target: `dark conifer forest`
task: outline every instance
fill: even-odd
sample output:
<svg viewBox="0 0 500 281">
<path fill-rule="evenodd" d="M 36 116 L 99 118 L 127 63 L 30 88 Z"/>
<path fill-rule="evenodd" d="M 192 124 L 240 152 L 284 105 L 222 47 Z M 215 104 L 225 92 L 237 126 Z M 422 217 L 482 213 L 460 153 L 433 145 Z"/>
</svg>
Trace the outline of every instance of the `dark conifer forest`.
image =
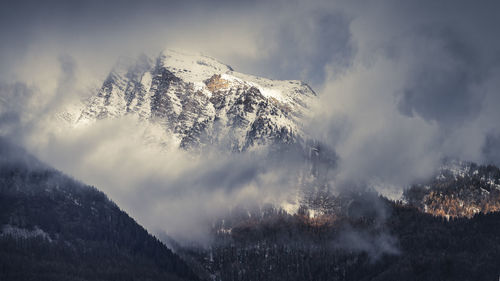
<svg viewBox="0 0 500 281">
<path fill-rule="evenodd" d="M 96 188 L 82 184 L 46 166 L 17 148 L 2 141 L 0 148 L 0 223 L 2 230 L 0 237 L 0 280 L 48 280 L 197 280 L 194 274 L 184 262 L 161 242 L 151 235 Z"/>
<path fill-rule="evenodd" d="M 381 198 L 390 214 L 382 221 L 376 218 L 364 217 L 331 217 L 325 216 L 312 219 L 302 214 L 290 215 L 280 210 L 269 208 L 264 215 L 256 219 L 256 216 L 238 220 L 229 233 L 214 228 L 215 241 L 209 250 L 202 251 L 195 247 L 188 247 L 183 250 L 183 255 L 199 273 L 206 278 L 216 276 L 215 280 L 474 280 L 496 280 L 500 273 L 500 213 L 478 214 L 471 218 L 455 218 L 449 220 L 421 212 L 417 209 Z"/>
</svg>

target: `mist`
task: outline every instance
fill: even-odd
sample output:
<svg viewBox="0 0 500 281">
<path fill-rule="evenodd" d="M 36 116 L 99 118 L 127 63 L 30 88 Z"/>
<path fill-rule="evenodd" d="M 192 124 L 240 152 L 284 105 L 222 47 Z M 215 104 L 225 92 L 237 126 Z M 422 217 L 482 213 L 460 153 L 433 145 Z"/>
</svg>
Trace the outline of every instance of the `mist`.
<svg viewBox="0 0 500 281">
<path fill-rule="evenodd" d="M 209 3 L 193 1 L 145 1 L 140 3 L 131 1 L 90 1 L 74 4 L 59 0 L 41 4 L 35 1 L 5 3 L 0 16 L 0 34 L 7 39 L 0 49 L 0 111 L 0 133 L 25 147 L 42 160 L 88 184 L 95 185 L 150 230 L 163 230 L 178 236 L 188 233 L 195 239 L 204 236 L 199 226 L 232 206 L 245 203 L 281 203 L 291 198 L 298 187 L 292 175 L 300 173 L 302 158 L 292 155 L 287 167 L 268 157 L 266 150 L 247 155 L 226 155 L 215 148 L 200 155 L 195 155 L 177 148 L 174 140 L 158 128 L 130 119 L 104 121 L 91 127 L 74 129 L 61 125 L 56 116 L 95 92 L 120 56 L 134 57 L 142 53 L 154 56 L 164 48 L 174 48 L 208 54 L 242 72 L 277 79 L 298 79 L 310 84 L 319 97 L 305 126 L 311 138 L 319 140 L 339 156 L 334 175 L 328 179 L 333 187 L 344 187 L 349 181 L 373 187 L 388 196 L 397 198 L 409 184 L 432 175 L 445 157 L 500 165 L 499 83 L 500 41 L 496 35 L 498 3 L 489 0 L 477 6 L 465 1 L 419 1 L 418 5 L 396 1 L 361 2 L 355 1 L 217 1 Z"/>
</svg>

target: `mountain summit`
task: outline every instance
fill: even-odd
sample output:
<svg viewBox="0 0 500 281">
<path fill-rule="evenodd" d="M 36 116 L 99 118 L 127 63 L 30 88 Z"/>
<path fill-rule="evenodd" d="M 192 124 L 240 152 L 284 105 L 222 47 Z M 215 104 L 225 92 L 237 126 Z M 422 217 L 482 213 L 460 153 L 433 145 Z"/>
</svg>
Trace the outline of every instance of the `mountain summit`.
<svg viewBox="0 0 500 281">
<path fill-rule="evenodd" d="M 304 139 L 302 121 L 316 95 L 308 85 L 300 81 L 290 80 L 272 80 L 236 72 L 229 66 L 207 56 L 189 54 L 165 49 L 155 60 L 143 55 L 137 59 L 120 59 L 106 79 L 98 92 L 92 96 L 72 121 L 76 125 L 88 124 L 101 119 L 118 118 L 129 115 L 158 124 L 177 139 L 180 147 L 187 149 L 198 148 L 215 144 L 234 151 L 244 151 L 256 146 L 276 143 L 289 144 L 300 142 Z"/>
</svg>

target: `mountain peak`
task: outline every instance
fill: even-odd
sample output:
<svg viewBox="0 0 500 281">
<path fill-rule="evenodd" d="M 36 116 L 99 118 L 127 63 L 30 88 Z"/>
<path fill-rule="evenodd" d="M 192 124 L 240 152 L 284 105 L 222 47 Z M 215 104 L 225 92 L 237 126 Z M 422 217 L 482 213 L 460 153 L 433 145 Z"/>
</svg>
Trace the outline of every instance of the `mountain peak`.
<svg viewBox="0 0 500 281">
<path fill-rule="evenodd" d="M 301 142 L 304 138 L 302 124 L 312 102 L 316 95 L 308 85 L 300 81 L 290 80 L 274 80 L 236 72 L 229 66 L 203 54 L 191 54 L 174 50 L 165 50 L 154 60 L 144 56 L 134 60 L 122 58 L 113 69 L 99 91 L 93 95 L 75 120 L 75 125 L 90 124 L 102 119 L 117 118 L 127 115 L 133 115 L 144 121 L 160 124 L 166 132 L 176 137 L 183 148 L 196 147 L 215 144 L 229 147 L 235 151 L 242 151 L 254 146 L 276 143 L 287 144 Z"/>
<path fill-rule="evenodd" d="M 166 49 L 161 52 L 159 58 L 161 62 L 161 65 L 172 71 L 174 73 L 185 74 L 183 73 L 190 71 L 199 74 L 205 74 L 207 75 L 215 73 L 225 73 L 229 71 L 233 71 L 233 68 L 230 66 L 220 62 L 214 58 L 208 56 L 200 53 L 196 54 L 192 54 L 182 51 L 178 50 Z"/>
</svg>

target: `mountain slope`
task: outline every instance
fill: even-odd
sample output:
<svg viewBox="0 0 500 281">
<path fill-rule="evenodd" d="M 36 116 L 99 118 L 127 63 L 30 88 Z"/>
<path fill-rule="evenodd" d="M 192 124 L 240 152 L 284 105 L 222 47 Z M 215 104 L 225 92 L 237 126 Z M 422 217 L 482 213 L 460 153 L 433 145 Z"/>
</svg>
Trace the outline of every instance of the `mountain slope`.
<svg viewBox="0 0 500 281">
<path fill-rule="evenodd" d="M 500 211 L 500 169 L 492 165 L 479 165 L 470 162 L 454 161 L 447 161 L 441 168 L 435 177 L 428 181 L 420 184 L 415 184 L 405 191 L 404 195 L 409 204 L 418 208 L 422 211 L 431 214 L 448 218 L 453 217 L 471 217 L 479 213 L 486 213 Z"/>
<path fill-rule="evenodd" d="M 118 62 L 97 93 L 91 97 L 87 104 L 71 118 L 74 125 L 78 126 L 109 118 L 119 118 L 126 115 L 133 115 L 145 121 L 161 124 L 164 130 L 175 135 L 181 148 L 192 149 L 214 144 L 235 151 L 247 150 L 257 145 L 271 144 L 275 143 L 286 144 L 301 142 L 304 138 L 302 123 L 310 105 L 316 95 L 308 85 L 299 81 L 283 81 L 271 80 L 235 72 L 231 67 L 221 63 L 214 59 L 203 55 L 192 55 L 166 49 L 154 60 L 142 55 L 138 60 L 122 59 Z"/>
<path fill-rule="evenodd" d="M 283 281 L 298 280 L 302 281 L 339 280 L 347 281 L 374 280 L 386 281 L 421 280 L 437 281 L 448 280 L 496 280 L 500 273 L 500 213 L 479 214 L 472 217 L 448 220 L 423 213 L 415 208 L 395 203 L 382 198 L 378 199 L 361 194 L 351 198 L 351 209 L 366 208 L 364 213 L 357 212 L 338 216 L 334 213 L 310 218 L 305 210 L 293 215 L 278 209 L 268 208 L 261 213 L 254 213 L 243 210 L 214 223 L 214 241 L 208 248 L 194 247 L 178 248 L 177 252 L 188 257 L 194 268 L 216 280 L 236 280 L 243 281 L 258 280 Z M 376 210 L 384 209 L 387 217 L 375 215 Z"/>
<path fill-rule="evenodd" d="M 101 192 L 92 187 L 81 184 L 54 170 L 49 168 L 24 152 L 0 139 L 0 280 L 198 280 L 182 260 L 121 210 Z"/>
</svg>

